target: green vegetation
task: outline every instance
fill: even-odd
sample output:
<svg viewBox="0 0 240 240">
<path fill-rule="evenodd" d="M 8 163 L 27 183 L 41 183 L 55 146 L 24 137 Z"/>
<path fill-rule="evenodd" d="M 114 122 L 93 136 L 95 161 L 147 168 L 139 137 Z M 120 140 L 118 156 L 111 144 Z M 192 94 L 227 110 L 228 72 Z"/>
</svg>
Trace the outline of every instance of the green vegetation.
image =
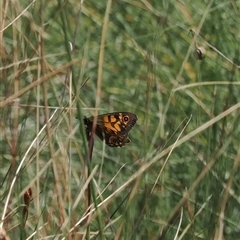
<svg viewBox="0 0 240 240">
<path fill-rule="evenodd" d="M 81 1 L 6 1 L 1 1 L 0 32 L 0 179 L 1 212 L 0 232 L 4 230 L 11 239 L 184 239 L 218 239 L 237 240 L 240 235 L 239 217 L 240 213 L 239 182 L 240 143 L 240 102 L 240 64 L 240 1 L 179 1 L 139 0 L 99 1 L 95 0 Z M 109 147 L 96 137 L 93 148 L 89 150 L 82 117 L 117 111 L 132 112 L 138 116 L 138 121 L 129 133 L 130 143 L 121 148 Z"/>
</svg>

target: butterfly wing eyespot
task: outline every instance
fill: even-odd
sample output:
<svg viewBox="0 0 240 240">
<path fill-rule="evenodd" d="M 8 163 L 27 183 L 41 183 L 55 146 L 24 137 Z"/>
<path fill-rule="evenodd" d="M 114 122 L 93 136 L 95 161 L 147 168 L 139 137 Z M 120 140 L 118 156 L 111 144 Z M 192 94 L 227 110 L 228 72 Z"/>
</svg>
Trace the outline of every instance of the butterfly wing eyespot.
<svg viewBox="0 0 240 240">
<path fill-rule="evenodd" d="M 124 134 L 128 133 L 135 124 L 137 120 L 137 116 L 135 114 L 128 112 L 124 112 L 119 114 L 119 122 L 121 130 L 121 133 Z"/>
<path fill-rule="evenodd" d="M 124 122 L 128 122 L 129 120 L 129 116 L 124 116 L 123 119 Z"/>
<path fill-rule="evenodd" d="M 111 135 L 106 143 L 110 146 L 112 147 L 116 146 L 119 146 L 119 142 L 117 140 L 117 135 L 113 136 L 115 135 L 112 136 Z"/>
<path fill-rule="evenodd" d="M 128 137 L 128 133 L 135 124 L 137 120 L 137 116 L 133 113 L 129 112 L 115 112 L 106 114 L 98 115 L 97 118 L 97 122 L 96 126 L 95 133 L 101 140 L 105 140 L 105 141 L 108 146 L 115 147 L 121 147 L 130 142 L 130 140 Z M 92 130 L 94 117 L 86 118 L 85 116 L 84 121 L 87 135 L 90 136 Z"/>
</svg>

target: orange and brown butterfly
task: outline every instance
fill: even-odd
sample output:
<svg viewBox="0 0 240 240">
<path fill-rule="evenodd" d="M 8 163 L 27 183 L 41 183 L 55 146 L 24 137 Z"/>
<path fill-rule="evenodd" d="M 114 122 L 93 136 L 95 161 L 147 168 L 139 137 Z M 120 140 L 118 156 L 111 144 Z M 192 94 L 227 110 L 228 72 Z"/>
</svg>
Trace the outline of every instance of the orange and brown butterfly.
<svg viewBox="0 0 240 240">
<path fill-rule="evenodd" d="M 97 120 L 95 133 L 101 140 L 105 140 L 106 144 L 111 147 L 121 147 L 130 142 L 130 140 L 128 136 L 128 133 L 137 121 L 137 117 L 134 113 L 128 112 L 112 112 L 114 113 L 110 113 L 99 115 L 97 116 Z M 92 131 L 92 130 L 94 118 L 93 116 L 88 118 L 84 117 L 84 122 L 86 130 L 87 137 L 90 138 Z"/>
</svg>

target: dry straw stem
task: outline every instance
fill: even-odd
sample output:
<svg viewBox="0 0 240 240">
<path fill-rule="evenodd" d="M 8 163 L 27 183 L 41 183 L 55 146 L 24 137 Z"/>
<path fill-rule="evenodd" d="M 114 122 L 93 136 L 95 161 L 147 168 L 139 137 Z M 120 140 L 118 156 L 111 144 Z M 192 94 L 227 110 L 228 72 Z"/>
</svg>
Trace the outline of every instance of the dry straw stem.
<svg viewBox="0 0 240 240">
<path fill-rule="evenodd" d="M 103 24 L 101 41 L 99 57 L 98 66 L 98 73 L 97 86 L 96 101 L 95 106 L 96 108 L 95 115 L 98 115 L 98 110 L 100 103 L 101 90 L 102 80 L 103 69 L 104 59 L 105 45 L 107 29 L 109 20 L 109 16 L 111 8 L 112 0 L 108 0 L 107 6 L 106 10 Z M 96 124 L 96 118 L 94 118 L 94 124 Z"/>
<path fill-rule="evenodd" d="M 176 91 L 184 90 L 190 88 L 198 87 L 203 86 L 220 85 L 240 85 L 240 82 L 236 82 L 224 81 L 210 81 L 208 82 L 202 82 L 187 84 L 182 86 L 176 87 L 178 88 L 173 89 L 173 92 L 178 92 Z"/>
<path fill-rule="evenodd" d="M 180 230 L 181 225 L 183 216 L 183 208 L 181 208 L 181 212 L 180 219 L 176 234 L 175 235 L 174 240 L 177 240 L 178 239 L 178 235 Z"/>
<path fill-rule="evenodd" d="M 33 0 L 22 12 L 22 13 L 17 16 L 14 20 L 10 22 L 7 26 L 0 30 L 0 34 L 1 33 L 7 29 L 9 27 L 23 15 L 29 8 L 36 0 Z M 7 9 L 6 7 L 5 9 Z M 6 14 L 5 15 L 6 17 Z M 4 19 L 5 21 L 5 18 Z"/>
<path fill-rule="evenodd" d="M 0 108 L 4 107 L 9 104 L 15 99 L 20 97 L 22 95 L 30 90 L 49 80 L 56 75 L 67 69 L 78 62 L 79 60 L 76 59 L 64 65 L 50 73 L 37 80 L 30 84 L 28 86 L 13 94 L 11 96 L 4 100 L 0 102 Z"/>
<path fill-rule="evenodd" d="M 155 187 L 158 182 L 159 179 L 162 174 L 163 171 L 165 167 L 166 166 L 169 159 L 173 150 L 174 150 L 176 145 L 180 138 L 183 133 L 191 120 L 191 117 L 186 124 L 180 133 L 177 139 L 173 145 L 172 144 L 171 150 L 170 150 L 166 159 L 163 164 L 162 168 L 159 173 L 157 178 L 151 191 L 152 194 L 153 192 Z"/>
<path fill-rule="evenodd" d="M 23 158 L 20 162 L 20 163 L 17 169 L 14 177 L 11 183 L 7 197 L 4 207 L 1 220 L 2 220 L 0 224 L 0 229 L 3 225 L 7 210 L 7 207 L 9 203 L 11 195 L 13 188 L 14 185 L 17 179 L 19 173 L 22 168 L 23 164 L 25 161 L 31 149 L 34 145 L 38 139 L 38 138 L 44 130 L 46 128 L 47 124 L 45 124 L 41 130 L 39 132 L 35 138 L 30 145 Z M 51 117 L 50 116 L 49 121 L 51 121 L 51 120 L 54 116 L 57 111 L 58 110 L 55 110 Z"/>
<path fill-rule="evenodd" d="M 216 228 L 214 240 L 221 239 L 223 239 L 224 233 L 224 219 L 225 219 L 224 215 L 226 207 L 228 203 L 229 194 L 231 190 L 232 185 L 235 173 L 239 170 L 238 169 L 240 162 L 240 147 L 238 150 L 238 153 L 235 159 L 234 165 L 233 167 L 231 176 L 230 176 L 226 185 L 225 191 L 223 195 L 222 202 L 220 209 L 220 213 L 218 219 L 218 227 Z"/>
<path fill-rule="evenodd" d="M 6 232 L 3 228 L 0 227 L 0 240 L 10 240 L 10 239 Z"/>
<path fill-rule="evenodd" d="M 202 204 L 200 208 L 194 216 L 193 220 L 192 218 L 191 221 L 185 228 L 186 229 L 182 229 L 182 232 L 180 236 L 179 235 L 177 239 L 180 240 L 184 239 L 184 237 L 185 235 L 193 224 L 198 215 L 200 215 L 200 213 L 204 210 L 206 206 L 209 202 L 210 198 L 211 200 L 212 195 L 210 195 L 207 199 L 205 203 Z"/>
</svg>

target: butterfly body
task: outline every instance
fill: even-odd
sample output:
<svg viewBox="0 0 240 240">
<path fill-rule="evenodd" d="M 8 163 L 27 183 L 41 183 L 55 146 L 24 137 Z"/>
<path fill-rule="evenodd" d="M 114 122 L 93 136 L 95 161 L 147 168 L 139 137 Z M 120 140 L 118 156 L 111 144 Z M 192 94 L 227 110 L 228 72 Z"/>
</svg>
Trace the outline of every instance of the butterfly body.
<svg viewBox="0 0 240 240">
<path fill-rule="evenodd" d="M 105 140 L 105 141 L 108 146 L 115 147 L 121 147 L 130 142 L 130 140 L 128 137 L 128 133 L 137 121 L 137 117 L 135 114 L 128 112 L 115 112 L 111 113 L 99 115 L 98 114 L 97 119 L 95 133 L 101 140 Z M 94 118 L 93 116 L 88 118 L 84 117 L 84 122 L 86 129 L 87 136 L 90 137 L 92 132 Z"/>
</svg>

